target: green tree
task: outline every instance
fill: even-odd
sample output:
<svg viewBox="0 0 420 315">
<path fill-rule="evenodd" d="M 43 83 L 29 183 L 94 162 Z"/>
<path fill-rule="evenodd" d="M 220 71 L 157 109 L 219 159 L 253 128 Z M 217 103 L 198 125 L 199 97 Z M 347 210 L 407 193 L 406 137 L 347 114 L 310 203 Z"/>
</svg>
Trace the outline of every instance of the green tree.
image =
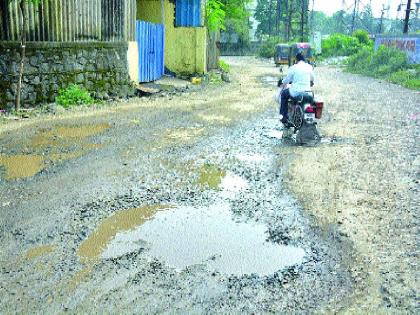
<svg viewBox="0 0 420 315">
<path fill-rule="evenodd" d="M 221 1 L 217 0 L 209 0 L 207 3 L 206 10 L 207 26 L 210 31 L 214 31 L 225 30 L 226 28 L 225 23 L 225 19 L 226 15 L 225 6 Z"/>
<path fill-rule="evenodd" d="M 363 11 L 360 16 L 360 26 L 363 30 L 364 29 L 370 33 L 375 33 L 376 25 L 376 19 L 374 18 L 371 6 L 369 5 L 370 4 L 366 5 L 364 10 Z"/>
<path fill-rule="evenodd" d="M 228 31 L 238 33 L 239 37 L 242 42 L 249 42 L 249 13 L 245 6 L 249 3 L 249 0 L 220 0 L 224 4 L 225 16 L 226 30 Z"/>
<path fill-rule="evenodd" d="M 260 23 L 257 34 L 281 37 L 286 41 L 293 39 L 300 40 L 307 39 L 309 30 L 308 20 L 309 16 L 308 17 L 309 0 L 258 0 L 256 11 L 254 16 Z"/>
</svg>

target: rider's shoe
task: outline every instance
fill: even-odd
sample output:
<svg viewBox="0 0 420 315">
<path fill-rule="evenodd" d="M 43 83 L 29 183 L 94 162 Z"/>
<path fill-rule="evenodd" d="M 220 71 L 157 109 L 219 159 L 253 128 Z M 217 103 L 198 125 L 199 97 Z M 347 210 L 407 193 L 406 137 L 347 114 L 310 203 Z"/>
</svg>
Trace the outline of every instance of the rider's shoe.
<svg viewBox="0 0 420 315">
<path fill-rule="evenodd" d="M 281 122 L 286 129 L 291 128 L 293 125 L 288 119 L 283 117 L 281 120 Z"/>
</svg>

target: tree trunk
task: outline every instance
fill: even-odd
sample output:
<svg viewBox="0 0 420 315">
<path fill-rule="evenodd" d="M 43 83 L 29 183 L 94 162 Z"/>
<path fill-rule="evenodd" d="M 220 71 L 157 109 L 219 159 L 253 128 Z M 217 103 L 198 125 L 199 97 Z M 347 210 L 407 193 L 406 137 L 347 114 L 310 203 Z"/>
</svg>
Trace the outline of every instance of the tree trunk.
<svg viewBox="0 0 420 315">
<path fill-rule="evenodd" d="M 288 35 L 288 23 L 289 5 L 289 1 L 287 0 L 285 0 L 285 4 L 284 7 L 285 11 L 284 24 L 284 38 L 287 42 L 289 40 Z"/>
<path fill-rule="evenodd" d="M 282 2 L 281 0 L 277 0 L 276 15 L 276 25 L 275 29 L 276 33 L 276 36 L 279 36 L 280 34 L 280 29 L 279 29 L 281 17 L 281 6 Z"/>
<path fill-rule="evenodd" d="M 269 32 L 269 36 L 273 35 L 272 34 L 272 1 L 274 0 L 269 0 L 269 17 L 268 24 Z"/>
<path fill-rule="evenodd" d="M 21 58 L 19 72 L 19 77 L 16 91 L 15 108 L 16 111 L 19 111 L 21 106 L 21 98 L 22 82 L 24 70 L 25 57 L 26 49 L 26 28 L 27 22 L 25 8 L 25 2 L 24 0 L 20 0 L 19 6 L 21 14 Z"/>
<path fill-rule="evenodd" d="M 301 28 L 300 32 L 301 38 L 301 42 L 304 42 L 304 37 L 305 21 L 305 0 L 302 0 L 301 7 Z"/>
<path fill-rule="evenodd" d="M 288 16 L 287 19 L 287 40 L 288 42 L 291 38 L 292 28 L 292 16 L 294 12 L 294 6 L 293 0 L 289 0 Z"/>
</svg>

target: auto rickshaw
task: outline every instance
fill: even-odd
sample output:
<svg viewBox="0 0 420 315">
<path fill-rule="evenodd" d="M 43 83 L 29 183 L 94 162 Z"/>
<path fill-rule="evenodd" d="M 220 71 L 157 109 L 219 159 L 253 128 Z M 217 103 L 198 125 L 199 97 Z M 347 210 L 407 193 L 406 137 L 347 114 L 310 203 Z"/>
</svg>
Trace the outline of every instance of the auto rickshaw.
<svg viewBox="0 0 420 315">
<path fill-rule="evenodd" d="M 277 44 L 275 48 L 275 52 L 274 61 L 277 67 L 278 67 L 282 65 L 287 65 L 289 64 L 290 54 L 290 45 L 286 44 Z"/>
<path fill-rule="evenodd" d="M 296 43 L 291 45 L 290 53 L 289 66 L 290 66 L 296 63 L 296 54 L 299 52 L 303 53 L 304 57 L 305 57 L 306 61 L 312 65 L 315 65 L 315 58 L 312 47 L 309 43 Z"/>
</svg>

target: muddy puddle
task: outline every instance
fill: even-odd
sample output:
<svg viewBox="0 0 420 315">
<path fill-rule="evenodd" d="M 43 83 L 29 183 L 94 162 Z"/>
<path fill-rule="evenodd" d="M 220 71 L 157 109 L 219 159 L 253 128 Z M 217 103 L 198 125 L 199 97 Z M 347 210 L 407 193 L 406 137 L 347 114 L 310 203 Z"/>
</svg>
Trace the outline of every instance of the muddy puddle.
<svg viewBox="0 0 420 315">
<path fill-rule="evenodd" d="M 99 226 L 87 239 L 82 242 L 77 251 L 77 253 L 83 263 L 90 263 L 96 261 L 108 244 L 118 233 L 131 230 L 143 224 L 147 220 L 153 217 L 157 211 L 168 208 L 168 206 L 154 205 L 152 206 L 147 206 L 139 208 L 135 208 L 118 212 L 103 220 Z"/>
<path fill-rule="evenodd" d="M 234 157 L 241 162 L 253 164 L 255 163 L 256 164 L 264 162 L 268 160 L 268 157 L 258 154 L 239 154 Z"/>
<path fill-rule="evenodd" d="M 217 189 L 218 202 L 209 206 L 168 206 L 158 205 L 141 208 L 120 211 L 102 221 L 98 227 L 79 247 L 78 254 L 82 262 L 88 263 L 100 259 L 106 259 L 117 258 L 133 252 L 145 251 L 145 255 L 151 259 L 156 259 L 179 271 L 194 265 L 203 264 L 208 268 L 222 273 L 239 275 L 252 274 L 268 275 L 289 266 L 302 263 L 305 253 L 301 248 L 280 245 L 267 241 L 267 228 L 262 224 L 255 222 L 239 222 L 232 217 L 232 211 L 228 200 L 238 193 L 249 188 L 249 183 L 246 179 L 231 171 L 226 171 L 215 165 L 206 164 L 201 168 L 199 182 L 209 188 Z M 251 156 L 253 160 L 261 160 L 261 157 Z"/>
<path fill-rule="evenodd" d="M 192 265 L 204 264 L 211 270 L 215 270 L 223 273 L 239 275 L 250 274 L 268 275 L 292 265 L 302 263 L 305 255 L 304 249 L 295 247 L 278 245 L 267 241 L 266 227 L 260 224 L 235 222 L 232 217 L 229 203 L 220 203 L 207 207 L 179 207 L 157 212 L 153 218 L 144 222 L 135 229 L 117 234 L 109 243 L 100 257 L 105 258 L 115 258 L 134 251 L 145 249 L 148 256 L 155 258 L 178 270 L 182 270 Z"/>
<path fill-rule="evenodd" d="M 214 189 L 218 189 L 220 184 L 221 184 L 222 180 L 226 175 L 226 171 L 219 167 L 219 166 L 211 164 L 204 164 L 200 169 L 199 174 L 198 183 L 203 186 L 207 186 L 210 188 Z"/>
<path fill-rule="evenodd" d="M 33 176 L 43 169 L 44 164 L 44 158 L 39 155 L 25 155 L 20 154 L 16 155 L 0 155 L 0 167 L 2 166 L 4 169 L 4 179 L 9 180 L 14 180 L 18 179 L 31 177 Z"/>
<path fill-rule="evenodd" d="M 42 245 L 30 249 L 26 252 L 25 257 L 26 260 L 32 260 L 38 257 L 54 252 L 55 248 L 53 245 Z"/>
<path fill-rule="evenodd" d="M 31 140 L 31 146 L 39 148 L 62 146 L 70 146 L 76 143 L 81 142 L 85 139 L 92 136 L 97 135 L 105 131 L 111 127 L 109 124 L 97 124 L 95 125 L 71 126 L 57 126 L 53 128 L 49 129 L 41 129 Z"/>
<path fill-rule="evenodd" d="M 279 82 L 280 77 L 272 76 L 264 76 L 260 78 L 260 81 L 264 84 L 275 86 L 277 86 L 278 80 Z"/>
<path fill-rule="evenodd" d="M 91 142 L 89 138 L 104 132 L 111 127 L 109 124 L 97 124 L 95 125 L 71 126 L 57 126 L 47 129 L 41 129 L 26 143 L 19 144 L 25 148 L 21 151 L 29 150 L 34 152 L 34 154 L 22 154 L 24 153 L 9 155 L 0 155 L 0 168 L 4 168 L 4 179 L 9 180 L 25 179 L 35 175 L 47 167 L 48 162 L 55 163 L 77 158 L 83 156 L 86 152 L 104 147 L 103 145 Z"/>
<path fill-rule="evenodd" d="M 265 134 L 266 137 L 276 139 L 282 140 L 283 138 L 283 131 L 272 129 L 273 130 L 268 130 Z"/>
<path fill-rule="evenodd" d="M 335 145 L 346 144 L 352 144 L 352 145 L 356 144 L 356 141 L 354 139 L 341 137 L 333 136 L 331 137 L 322 137 L 320 143 L 323 144 Z"/>
<path fill-rule="evenodd" d="M 199 114 L 198 117 L 208 123 L 215 123 L 226 124 L 231 122 L 232 120 L 232 119 L 223 115 L 209 114 Z"/>
</svg>

